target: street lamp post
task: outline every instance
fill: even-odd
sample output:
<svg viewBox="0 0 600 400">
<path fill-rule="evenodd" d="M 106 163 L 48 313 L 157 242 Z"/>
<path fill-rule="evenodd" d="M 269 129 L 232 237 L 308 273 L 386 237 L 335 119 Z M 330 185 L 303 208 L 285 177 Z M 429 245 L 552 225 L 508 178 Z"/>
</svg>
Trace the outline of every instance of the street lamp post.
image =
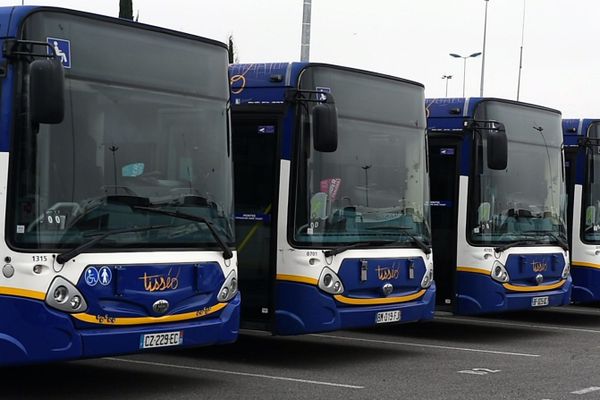
<svg viewBox="0 0 600 400">
<path fill-rule="evenodd" d="M 444 75 L 443 74 L 442 79 L 446 81 L 445 84 L 445 97 L 448 97 L 448 81 L 453 78 L 453 75 Z"/>
<path fill-rule="evenodd" d="M 310 48 L 311 14 L 311 4 L 312 0 L 304 0 L 303 7 L 302 35 L 301 36 L 301 61 L 305 62 L 309 61 Z"/>
<path fill-rule="evenodd" d="M 366 165 L 361 167 L 365 172 L 365 185 L 366 203 L 367 208 L 369 204 L 368 191 L 368 169 L 369 169 L 373 166 L 371 165 Z"/>
<path fill-rule="evenodd" d="M 448 54 L 452 57 L 457 58 L 462 58 L 463 60 L 463 97 L 465 97 L 465 92 L 466 72 L 466 60 L 469 58 L 474 58 L 481 55 L 483 53 L 481 52 L 475 52 L 477 53 L 473 53 L 468 56 L 462 56 L 458 54 L 454 53 L 452 53 Z"/>
<path fill-rule="evenodd" d="M 483 97 L 484 81 L 485 58 L 486 54 L 486 38 L 487 26 L 488 4 L 489 0 L 483 0 L 485 1 L 485 5 L 484 28 L 483 37 L 482 60 L 481 74 L 480 89 L 480 97 Z"/>
<path fill-rule="evenodd" d="M 523 18 L 522 22 L 521 43 L 520 50 L 519 65 L 518 78 L 517 89 L 517 93 L 516 100 L 519 101 L 520 90 L 521 84 L 521 74 L 522 70 L 523 52 L 524 37 L 525 21 L 526 4 L 525 1 L 527 0 L 523 0 Z"/>
</svg>

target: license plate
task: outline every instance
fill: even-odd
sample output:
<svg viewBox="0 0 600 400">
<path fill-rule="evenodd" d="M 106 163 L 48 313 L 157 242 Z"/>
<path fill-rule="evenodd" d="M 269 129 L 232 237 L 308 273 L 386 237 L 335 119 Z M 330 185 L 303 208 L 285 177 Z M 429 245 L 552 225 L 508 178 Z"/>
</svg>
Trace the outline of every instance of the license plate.
<svg viewBox="0 0 600 400">
<path fill-rule="evenodd" d="M 153 348 L 166 347 L 171 346 L 175 346 L 179 345 L 183 343 L 183 331 L 176 331 L 174 332 L 157 333 L 151 334 L 147 334 L 141 335 L 140 340 L 140 349 Z"/>
<path fill-rule="evenodd" d="M 384 323 L 388 323 L 400 321 L 401 317 L 401 313 L 400 310 L 394 310 L 392 311 L 378 312 L 376 315 L 376 322 L 377 324 Z"/>
<path fill-rule="evenodd" d="M 547 296 L 542 296 L 540 297 L 536 297 L 532 298 L 532 307 L 534 307 L 547 306 L 549 303 L 549 297 Z"/>
</svg>

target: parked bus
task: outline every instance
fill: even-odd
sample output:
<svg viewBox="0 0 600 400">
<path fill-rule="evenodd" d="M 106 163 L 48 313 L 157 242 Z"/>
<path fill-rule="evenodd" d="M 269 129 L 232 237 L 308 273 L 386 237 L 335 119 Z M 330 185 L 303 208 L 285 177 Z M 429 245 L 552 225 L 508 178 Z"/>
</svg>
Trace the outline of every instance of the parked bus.
<svg viewBox="0 0 600 400">
<path fill-rule="evenodd" d="M 435 300 L 429 221 L 425 129 L 424 88 L 420 84 L 393 77 L 339 66 L 309 63 L 234 64 L 230 68 L 231 85 L 236 223 L 241 291 L 244 298 L 242 306 L 242 327 L 265 330 L 277 335 L 290 335 L 376 325 L 382 323 L 417 321 L 432 319 Z"/>
<path fill-rule="evenodd" d="M 572 302 L 577 303 L 586 303 L 600 301 L 600 186 L 599 177 L 600 159 L 600 120 L 592 119 L 563 119 L 563 129 L 565 149 L 567 190 L 569 201 L 568 213 L 570 249 L 573 285 L 572 294 Z"/>
<path fill-rule="evenodd" d="M 427 99 L 433 243 L 436 258 L 434 267 L 438 286 L 438 308 L 460 314 L 476 314 L 530 309 L 535 307 L 566 305 L 570 300 L 571 285 L 566 226 L 566 205 L 560 112 L 536 105 L 493 98 Z"/>
<path fill-rule="evenodd" d="M 240 296 L 237 292 L 237 263 L 234 251 L 232 163 L 228 119 L 227 49 L 221 43 L 148 25 L 69 10 L 43 7 L 0 7 L 0 213 L 1 239 L 0 310 L 0 366 L 130 353 L 169 346 L 196 346 L 235 341 L 238 332 Z"/>
</svg>

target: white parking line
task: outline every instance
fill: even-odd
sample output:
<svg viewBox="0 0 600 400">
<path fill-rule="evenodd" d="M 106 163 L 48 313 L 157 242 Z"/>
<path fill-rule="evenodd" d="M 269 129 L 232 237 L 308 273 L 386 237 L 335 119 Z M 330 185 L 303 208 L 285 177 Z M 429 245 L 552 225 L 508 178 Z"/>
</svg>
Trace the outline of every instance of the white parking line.
<svg viewBox="0 0 600 400">
<path fill-rule="evenodd" d="M 575 306 L 566 306 L 556 307 L 544 309 L 540 309 L 539 311 L 544 312 L 557 312 L 569 314 L 576 313 L 574 314 L 588 315 L 593 316 L 591 315 L 596 315 L 600 314 L 600 310 L 588 307 L 583 306 L 579 306 L 573 305 Z"/>
<path fill-rule="evenodd" d="M 251 373 L 205 368 L 163 363 L 127 359 L 110 357 L 102 358 L 106 360 L 135 364 L 180 369 L 212 373 L 233 375 L 260 378 L 265 379 L 286 381 L 317 385 L 338 387 L 342 388 L 359 389 L 364 389 L 364 386 L 350 385 L 330 382 L 309 380 L 303 379 L 285 377 Z"/>
<path fill-rule="evenodd" d="M 436 345 L 417 343 L 392 341 L 369 339 L 333 335 L 319 334 L 311 334 L 310 336 L 329 338 L 352 341 L 372 343 L 393 345 L 414 347 L 429 348 L 445 350 L 449 350 L 469 352 L 484 353 L 502 355 L 524 357 L 542 357 L 538 354 L 507 352 L 494 350 L 490 350 L 470 348 Z"/>
<path fill-rule="evenodd" d="M 576 391 L 570 392 L 573 394 L 582 395 L 590 393 L 595 391 L 599 391 L 600 389 L 600 387 L 590 387 L 588 388 L 587 388 Z"/>
<path fill-rule="evenodd" d="M 530 328 L 544 330 L 567 331 L 573 332 L 590 333 L 599 334 L 600 330 L 583 328 L 573 328 L 550 325 L 544 325 L 524 323 L 493 321 L 488 320 L 454 317 L 435 317 L 435 320 L 454 322 L 464 322 L 474 324 L 483 324 L 501 326 L 507 326 L 525 328 Z"/>
</svg>

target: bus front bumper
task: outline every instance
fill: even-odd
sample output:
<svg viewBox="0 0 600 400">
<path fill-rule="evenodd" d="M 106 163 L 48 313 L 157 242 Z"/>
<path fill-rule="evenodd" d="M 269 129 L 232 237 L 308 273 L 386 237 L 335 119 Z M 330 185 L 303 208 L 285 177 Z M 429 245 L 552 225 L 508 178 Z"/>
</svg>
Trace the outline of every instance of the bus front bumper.
<svg viewBox="0 0 600 400">
<path fill-rule="evenodd" d="M 3 311 L 0 315 L 0 366 L 40 363 L 134 353 L 144 351 L 142 341 L 143 335 L 179 332 L 180 342 L 174 347 L 160 347 L 156 349 L 201 346 L 230 343 L 236 341 L 239 331 L 240 309 L 240 294 L 238 293 L 216 316 L 209 318 L 201 318 L 179 323 L 114 327 L 103 327 L 95 329 L 75 329 L 70 315 L 50 308 L 41 301 L 8 296 L 0 296 L 0 307 Z"/>
<path fill-rule="evenodd" d="M 433 319 L 434 313 L 436 288 L 434 282 L 419 299 L 404 303 L 369 306 L 362 305 L 352 306 L 342 305 L 336 302 L 331 295 L 326 294 L 314 286 L 292 282 L 278 282 L 276 291 L 277 307 L 275 315 L 275 326 L 272 332 L 277 335 L 294 335 L 375 326 L 378 313 L 389 311 L 400 311 L 400 322 L 413 322 Z"/>
<path fill-rule="evenodd" d="M 570 304 L 572 285 L 572 280 L 570 276 L 559 289 L 533 292 L 513 292 L 508 290 L 488 276 L 474 273 L 461 273 L 457 287 L 457 301 L 454 313 L 461 315 L 472 315 L 490 313 L 496 313 L 531 309 L 543 306 L 549 307 L 566 305 Z"/>
</svg>

